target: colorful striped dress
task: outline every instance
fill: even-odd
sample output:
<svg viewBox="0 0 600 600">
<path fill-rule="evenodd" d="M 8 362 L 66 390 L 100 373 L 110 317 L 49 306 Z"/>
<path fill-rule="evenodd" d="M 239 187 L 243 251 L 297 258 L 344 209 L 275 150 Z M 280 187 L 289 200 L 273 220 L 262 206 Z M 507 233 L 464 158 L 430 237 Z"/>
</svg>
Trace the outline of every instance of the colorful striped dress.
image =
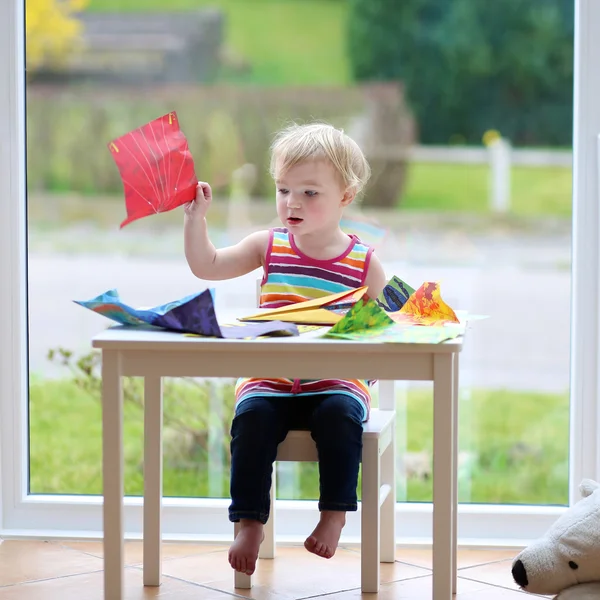
<svg viewBox="0 0 600 600">
<path fill-rule="evenodd" d="M 318 260 L 308 257 L 299 250 L 294 241 L 293 235 L 284 228 L 271 229 L 265 264 L 264 275 L 261 285 L 260 308 L 274 308 L 318 298 L 360 287 L 364 285 L 373 248 L 362 243 L 356 236 L 352 236 L 347 248 L 343 254 L 330 260 Z M 305 380 L 280 378 L 276 379 L 265 379 L 246 378 L 238 380 L 236 387 L 236 404 L 255 396 L 283 396 L 325 394 L 343 394 L 359 402 L 363 408 L 364 420 L 367 420 L 370 406 L 370 396 L 368 383 L 363 380 L 343 380 L 335 379 Z"/>
</svg>

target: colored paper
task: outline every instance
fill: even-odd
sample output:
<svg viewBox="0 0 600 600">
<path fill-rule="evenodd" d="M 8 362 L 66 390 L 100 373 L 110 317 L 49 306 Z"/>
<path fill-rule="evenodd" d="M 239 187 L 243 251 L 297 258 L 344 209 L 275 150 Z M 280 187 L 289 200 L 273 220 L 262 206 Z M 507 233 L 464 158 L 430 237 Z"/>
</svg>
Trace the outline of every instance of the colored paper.
<svg viewBox="0 0 600 600">
<path fill-rule="evenodd" d="M 367 341 L 383 343 L 411 343 L 436 344 L 456 337 L 464 333 L 465 325 L 461 324 L 455 313 L 441 298 L 439 284 L 429 282 L 425 283 L 416 291 L 397 277 L 393 277 L 388 283 L 376 302 L 360 300 L 349 310 L 347 314 L 328 331 L 324 336 L 359 341 Z M 389 309 L 395 309 L 401 307 L 391 313 Z"/>
<path fill-rule="evenodd" d="M 221 324 L 222 330 L 233 327 L 244 327 L 246 333 L 252 333 L 255 327 L 263 330 L 267 325 L 273 325 L 278 322 L 271 321 L 262 323 L 238 322 L 234 323 Z M 237 339 L 259 339 L 269 337 L 284 336 L 288 336 L 291 334 L 286 331 L 277 329 L 276 331 L 265 334 L 261 333 L 258 335 L 249 335 L 247 337 Z M 297 325 L 298 334 L 301 335 L 326 328 L 322 326 L 302 325 Z M 197 334 L 192 334 L 188 333 L 184 336 L 191 337 L 202 337 Z"/>
<path fill-rule="evenodd" d="M 367 286 L 325 296 L 315 299 L 288 305 L 274 309 L 266 310 L 256 314 L 240 318 L 241 321 L 268 321 L 276 319 L 286 322 L 315 325 L 333 325 L 343 318 L 343 317 L 352 306 L 366 294 Z"/>
<path fill-rule="evenodd" d="M 351 308 L 343 318 L 339 321 L 327 332 L 326 336 L 343 336 L 354 333 L 367 331 L 371 332 L 384 330 L 395 324 L 388 314 L 374 301 L 368 298 L 365 302 L 362 298 Z"/>
<path fill-rule="evenodd" d="M 176 112 L 171 112 L 112 141 L 108 145 L 119 171 L 124 187 L 127 217 L 121 224 L 121 228 L 135 220 L 154 214 L 169 211 L 194 199 L 198 182 L 195 172 L 193 159 L 189 149 L 187 140 L 180 128 Z"/>
<path fill-rule="evenodd" d="M 87 301 L 74 301 L 78 304 L 121 324 L 138 326 L 147 325 L 185 333 L 193 333 L 204 336 L 235 339 L 252 338 L 267 334 L 288 335 L 298 335 L 298 330 L 295 325 L 278 321 L 266 323 L 255 323 L 228 325 L 221 326 L 218 322 L 214 307 L 213 290 L 206 290 L 166 304 L 147 309 L 135 309 L 122 302 L 117 291 L 113 289 Z"/>
<path fill-rule="evenodd" d="M 326 328 L 325 326 L 317 325 L 298 325 L 298 330 L 300 335 L 306 334 L 307 333 L 311 333 L 315 331 L 321 330 Z"/>
<path fill-rule="evenodd" d="M 415 293 L 415 290 L 405 282 L 396 276 L 393 276 L 387 284 L 377 299 L 377 304 L 389 312 L 396 312 L 400 310 L 408 300 L 411 295 Z"/>
<path fill-rule="evenodd" d="M 390 313 L 391 318 L 398 323 L 403 323 L 419 325 L 442 325 L 448 323 L 459 323 L 459 320 L 454 311 L 450 306 L 445 303 L 441 297 L 440 286 L 438 282 L 426 282 L 416 291 L 411 295 L 399 311 Z"/>
</svg>

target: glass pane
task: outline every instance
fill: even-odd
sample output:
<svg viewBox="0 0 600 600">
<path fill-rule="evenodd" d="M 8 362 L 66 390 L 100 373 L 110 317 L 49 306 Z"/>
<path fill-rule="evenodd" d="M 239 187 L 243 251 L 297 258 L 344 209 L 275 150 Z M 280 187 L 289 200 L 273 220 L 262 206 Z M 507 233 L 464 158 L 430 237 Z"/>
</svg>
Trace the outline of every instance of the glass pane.
<svg viewBox="0 0 600 600">
<path fill-rule="evenodd" d="M 37 0 L 27 0 L 28 81 L 27 86 L 30 345 L 30 492 L 96 494 L 102 489 L 98 356 L 90 352 L 90 338 L 111 322 L 73 303 L 117 288 L 123 301 L 135 307 L 159 305 L 214 286 L 217 305 L 241 314 L 256 305 L 256 271 L 235 280 L 212 283 L 195 279 L 183 254 L 182 208 L 143 218 L 119 229 L 126 216 L 123 185 L 108 144 L 120 136 L 174 110 L 189 144 L 198 177 L 211 183 L 215 197 L 208 219 L 212 239 L 217 247 L 237 242 L 253 230 L 277 226 L 273 185 L 268 171 L 271 136 L 287 121 L 324 120 L 343 128 L 363 147 L 374 172 L 362 202 L 348 209 L 341 226 L 375 248 L 389 276 L 396 275 L 416 288 L 426 281 L 440 281 L 443 298 L 452 308 L 490 317 L 471 322 L 461 360 L 459 482 L 462 503 L 566 504 L 568 495 L 569 359 L 573 4 L 571 0 L 507 0 L 496 4 L 470 0 L 426 0 L 396 4 L 381 0 L 196 0 L 70 0 L 47 16 Z M 229 497 L 229 429 L 234 407 L 232 380 L 169 380 L 165 382 L 165 493 L 170 496 Z M 432 500 L 432 385 L 399 383 L 396 389 L 398 416 L 398 500 L 416 502 Z M 142 382 L 126 380 L 126 492 L 134 495 L 142 492 Z M 278 464 L 278 495 L 283 498 L 318 498 L 317 464 Z"/>
</svg>

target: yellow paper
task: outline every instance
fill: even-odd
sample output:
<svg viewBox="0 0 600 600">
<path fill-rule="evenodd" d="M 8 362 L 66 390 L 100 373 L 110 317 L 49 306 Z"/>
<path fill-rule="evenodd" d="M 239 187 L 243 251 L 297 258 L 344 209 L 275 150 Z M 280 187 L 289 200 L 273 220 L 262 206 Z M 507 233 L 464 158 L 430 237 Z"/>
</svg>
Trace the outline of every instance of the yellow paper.
<svg viewBox="0 0 600 600">
<path fill-rule="evenodd" d="M 344 315 L 324 307 L 347 303 L 352 305 L 365 295 L 368 286 L 363 287 L 302 302 L 264 311 L 256 314 L 240 318 L 239 321 L 259 321 L 278 320 L 302 324 L 335 325 Z"/>
<path fill-rule="evenodd" d="M 244 321 L 270 321 L 275 320 L 300 324 L 333 325 L 343 318 L 343 315 L 332 312 L 325 309 L 316 309 L 306 311 L 285 313 L 281 313 L 275 316 L 271 314 L 258 314 L 251 317 L 246 317 L 239 320 Z"/>
</svg>

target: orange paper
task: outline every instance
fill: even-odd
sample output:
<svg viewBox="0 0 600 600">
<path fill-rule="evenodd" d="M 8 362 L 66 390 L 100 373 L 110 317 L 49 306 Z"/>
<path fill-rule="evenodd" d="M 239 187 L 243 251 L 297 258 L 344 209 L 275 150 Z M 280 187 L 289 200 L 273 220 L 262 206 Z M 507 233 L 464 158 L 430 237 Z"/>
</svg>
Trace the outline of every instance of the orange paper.
<svg viewBox="0 0 600 600">
<path fill-rule="evenodd" d="M 441 296 L 439 283 L 435 282 L 426 282 L 417 290 L 413 293 L 399 311 L 388 314 L 395 322 L 400 323 L 423 325 L 443 325 L 447 323 L 458 323 L 460 322 L 453 309 L 442 300 Z"/>
</svg>

